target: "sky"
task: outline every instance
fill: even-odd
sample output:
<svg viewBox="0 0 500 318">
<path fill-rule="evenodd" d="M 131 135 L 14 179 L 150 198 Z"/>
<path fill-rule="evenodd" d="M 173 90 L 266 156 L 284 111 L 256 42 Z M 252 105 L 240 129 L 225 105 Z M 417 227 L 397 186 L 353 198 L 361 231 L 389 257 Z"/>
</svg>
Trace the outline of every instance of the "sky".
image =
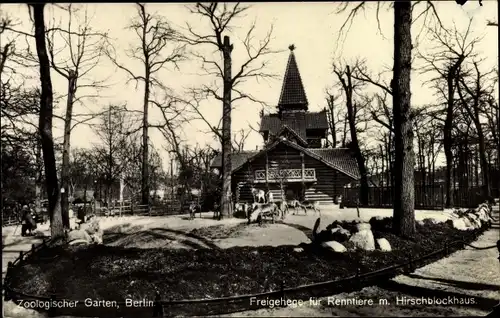
<svg viewBox="0 0 500 318">
<path fill-rule="evenodd" d="M 339 36 L 339 31 L 348 13 L 336 13 L 340 3 L 316 2 L 295 2 L 290 3 L 252 3 L 245 16 L 234 21 L 232 32 L 228 33 L 234 46 L 233 55 L 233 75 L 245 60 L 246 53 L 241 42 L 252 22 L 256 22 L 254 41 L 263 39 L 272 25 L 273 30 L 270 48 L 280 52 L 266 57 L 266 72 L 276 75 L 276 79 L 262 80 L 248 80 L 241 88 L 270 105 L 265 111 L 272 111 L 278 102 L 289 53 L 288 46 L 294 44 L 296 58 L 309 103 L 309 111 L 319 111 L 325 107 L 325 89 L 335 86 L 335 78 L 332 72 L 332 61 L 351 61 L 362 57 L 373 74 L 392 67 L 393 15 L 388 2 L 384 3 L 379 11 L 380 31 L 376 19 L 376 3 L 368 3 L 365 12 L 360 12 L 347 33 Z M 477 1 L 470 1 L 464 6 L 457 5 L 455 1 L 433 1 L 440 18 L 445 26 L 466 26 L 470 17 L 474 18 L 472 28 L 473 34 L 485 36 L 477 49 L 486 59 L 483 67 L 490 69 L 498 65 L 498 28 L 486 26 L 488 20 L 497 20 L 497 1 L 484 0 L 482 8 Z M 137 13 L 134 3 L 97 3 L 84 5 L 92 16 L 92 28 L 108 33 L 112 39 L 120 61 L 135 72 L 141 73 L 141 65 L 125 56 L 125 50 L 137 42 L 137 36 L 126 27 Z M 99 111 L 111 104 L 126 104 L 131 109 L 141 109 L 143 86 L 135 87 L 133 82 L 127 83 L 126 73 L 116 68 L 110 61 L 103 57 L 99 65 L 88 75 L 96 79 L 107 79 L 109 87 L 100 91 L 100 98 L 85 99 L 82 104 L 76 106 L 75 112 Z M 201 75 L 200 63 L 186 60 L 177 69 L 170 65 L 161 70 L 160 77 L 163 83 L 177 95 L 182 97 L 186 88 L 197 87 L 213 82 L 215 78 Z M 201 33 L 208 25 L 188 12 L 186 4 L 176 3 L 146 4 L 147 12 L 162 14 L 175 28 L 182 28 L 188 23 Z M 235 109 L 232 114 L 232 130 L 248 129 L 249 124 L 258 129 L 260 104 L 245 100 L 241 100 L 234 104 Z M 193 120 L 183 126 L 182 137 L 190 144 L 210 144 L 217 148 L 217 143 L 204 122 Z M 414 63 L 412 75 L 412 105 L 421 105 L 435 102 L 434 92 L 423 83 L 427 79 L 419 73 L 418 63 Z M 18 28 L 30 33 L 32 27 L 26 5 L 16 4 L 2 4 L 0 8 L 1 14 L 16 17 L 21 24 Z M 97 142 L 97 138 L 91 127 L 80 125 L 73 131 L 71 141 L 72 147 L 88 147 Z M 219 121 L 222 111 L 221 101 L 209 100 L 202 104 L 202 112 L 213 125 Z M 169 154 L 164 148 L 169 146 L 158 130 L 151 129 L 151 141 L 160 151 L 165 169 L 169 168 Z M 46 9 L 47 21 L 54 17 L 65 23 L 65 17 L 61 10 L 49 4 Z M 66 80 L 54 72 L 52 76 L 54 89 L 62 94 L 67 86 Z M 246 149 L 251 150 L 262 144 L 262 138 L 258 133 L 252 132 L 246 143 Z M 414 38 L 424 23 L 422 18 L 413 23 L 412 30 Z M 58 121 L 54 130 L 55 136 L 62 136 L 62 122 Z M 424 52 L 432 46 L 422 40 L 417 49 Z M 157 110 L 152 110 L 150 116 L 152 123 L 161 115 Z M 415 7 L 414 18 L 423 10 L 424 4 L 420 4 Z M 206 55 L 209 48 L 202 48 Z"/>
</svg>

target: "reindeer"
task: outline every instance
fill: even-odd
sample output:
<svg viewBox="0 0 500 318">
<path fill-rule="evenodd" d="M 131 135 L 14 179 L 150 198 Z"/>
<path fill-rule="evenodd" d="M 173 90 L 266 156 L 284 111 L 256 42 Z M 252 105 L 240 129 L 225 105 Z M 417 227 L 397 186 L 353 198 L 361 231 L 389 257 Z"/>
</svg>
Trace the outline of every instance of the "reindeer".
<svg viewBox="0 0 500 318">
<path fill-rule="evenodd" d="M 304 211 L 306 215 L 307 213 L 307 209 L 311 209 L 315 211 L 315 213 L 319 213 L 321 216 L 321 212 L 319 208 L 319 202 L 315 201 L 312 201 L 306 200 L 301 203 L 300 203 L 299 207 L 301 207 Z"/>
<path fill-rule="evenodd" d="M 252 187 L 251 190 L 252 196 L 253 194 L 254 202 L 261 203 L 266 203 L 265 198 L 265 193 L 263 190 L 257 189 Z"/>
<path fill-rule="evenodd" d="M 253 203 L 252 205 L 251 214 L 258 212 L 257 221 L 258 219 L 260 225 L 263 217 L 267 216 L 271 216 L 272 218 L 273 223 L 274 223 L 276 214 L 278 213 L 279 215 L 278 206 L 274 203 Z M 248 221 L 250 224 L 251 220 L 250 217 L 249 215 Z"/>
<path fill-rule="evenodd" d="M 289 211 L 287 201 L 285 200 L 281 201 L 276 201 L 275 203 L 277 207 L 277 208 L 281 214 L 281 219 L 283 220 L 288 212 Z"/>
<path fill-rule="evenodd" d="M 299 207 L 301 207 L 301 205 L 299 201 L 294 199 L 295 200 L 290 200 L 286 201 L 287 207 L 287 211 L 290 208 L 294 208 L 294 215 L 296 214 Z"/>
</svg>

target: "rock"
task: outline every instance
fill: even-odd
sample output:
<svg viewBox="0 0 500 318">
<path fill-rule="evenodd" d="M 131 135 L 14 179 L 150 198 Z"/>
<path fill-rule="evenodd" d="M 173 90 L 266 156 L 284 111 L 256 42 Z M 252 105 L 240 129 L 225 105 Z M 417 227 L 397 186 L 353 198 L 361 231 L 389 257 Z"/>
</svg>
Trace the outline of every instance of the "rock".
<svg viewBox="0 0 500 318">
<path fill-rule="evenodd" d="M 298 252 L 299 253 L 304 251 L 305 250 L 301 247 L 296 247 L 292 250 L 295 252 Z"/>
<path fill-rule="evenodd" d="M 85 223 L 81 224 L 80 229 L 85 231 L 90 235 L 100 231 L 100 226 L 99 222 L 96 218 L 92 218 L 88 223 Z"/>
<path fill-rule="evenodd" d="M 381 251 L 385 252 L 389 252 L 392 251 L 391 245 L 390 244 L 388 240 L 384 238 L 380 238 L 376 240 L 377 244 L 377 245 Z"/>
<path fill-rule="evenodd" d="M 336 227 L 338 228 L 331 229 L 331 241 L 344 242 L 350 239 L 351 233 L 347 230 L 340 227 Z"/>
<path fill-rule="evenodd" d="M 89 243 L 92 242 L 92 238 L 90 236 L 86 231 L 82 230 L 73 230 L 75 231 L 70 231 L 68 234 L 68 239 L 67 239 L 70 244 L 70 246 L 73 241 L 85 241 Z"/>
<path fill-rule="evenodd" d="M 360 223 L 356 225 L 356 228 L 358 232 L 359 232 L 367 230 L 367 231 L 371 231 L 371 225 L 368 223 Z"/>
<path fill-rule="evenodd" d="M 347 251 L 346 247 L 340 243 L 336 241 L 330 241 L 326 242 L 322 242 L 322 244 L 321 245 L 326 248 L 328 248 L 336 252 L 342 253 Z"/>
<path fill-rule="evenodd" d="M 462 218 L 462 219 L 464 222 L 466 227 L 470 228 L 473 227 L 471 220 L 466 216 L 467 217 Z"/>
<path fill-rule="evenodd" d="M 451 221 L 451 226 L 456 229 L 459 230 L 467 230 L 468 228 L 465 223 L 463 218 L 459 218 L 461 219 L 448 220 L 447 222 L 448 224 L 448 221 Z"/>
<path fill-rule="evenodd" d="M 103 242 L 103 232 L 100 228 L 98 231 L 90 235 L 91 238 L 93 243 L 98 244 L 102 244 Z"/>
<path fill-rule="evenodd" d="M 471 227 L 476 228 L 476 229 L 481 227 L 481 221 L 480 221 L 478 216 L 472 213 L 467 216 L 467 217 L 471 224 Z"/>
<path fill-rule="evenodd" d="M 350 237 L 349 242 L 352 242 L 356 248 L 368 251 L 372 251 L 375 250 L 375 240 L 373 234 L 371 230 L 362 230 L 356 233 L 355 233 Z"/>
<path fill-rule="evenodd" d="M 491 221 L 491 218 L 489 214 L 489 209 L 483 206 L 479 206 L 481 207 L 477 209 L 474 214 L 483 222 L 487 222 Z"/>
<path fill-rule="evenodd" d="M 425 224 L 423 220 L 420 220 L 416 221 L 417 224 L 421 226 L 425 226 L 423 225 Z"/>
<path fill-rule="evenodd" d="M 41 238 L 42 238 L 46 236 L 42 231 L 38 230 L 37 230 L 33 232 L 34 237 Z"/>
<path fill-rule="evenodd" d="M 444 222 L 438 219 L 432 218 L 425 218 L 423 221 L 424 224 L 437 224 L 442 223 Z M 449 221 L 451 221 L 450 219 Z"/>
<path fill-rule="evenodd" d="M 384 232 L 392 228 L 392 219 L 391 217 L 387 217 L 375 216 L 377 217 L 372 217 L 369 222 L 370 225 L 372 230 L 380 231 Z"/>
</svg>

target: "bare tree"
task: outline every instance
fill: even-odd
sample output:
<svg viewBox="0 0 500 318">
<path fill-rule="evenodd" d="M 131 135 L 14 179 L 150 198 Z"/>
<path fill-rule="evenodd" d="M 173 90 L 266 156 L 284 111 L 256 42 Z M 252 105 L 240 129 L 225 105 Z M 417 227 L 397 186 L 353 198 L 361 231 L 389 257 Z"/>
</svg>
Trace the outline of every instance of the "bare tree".
<svg viewBox="0 0 500 318">
<path fill-rule="evenodd" d="M 368 205 L 368 200 L 369 190 L 366 166 L 365 163 L 365 159 L 361 151 L 360 144 L 358 138 L 358 129 L 356 126 L 359 122 L 356 117 L 358 110 L 358 104 L 354 99 L 354 91 L 358 85 L 354 84 L 353 85 L 351 69 L 349 65 L 345 65 L 345 70 L 340 66 L 333 64 L 333 71 L 337 76 L 345 95 L 345 99 L 348 117 L 349 128 L 351 135 L 351 143 L 358 165 L 361 177 L 360 200 L 363 205 Z"/>
<path fill-rule="evenodd" d="M 51 237 L 54 239 L 64 235 L 64 231 L 60 207 L 60 192 L 59 190 L 53 139 L 52 134 L 53 104 L 53 94 L 50 70 L 50 62 L 47 51 L 45 32 L 45 20 L 44 13 L 45 3 L 28 4 L 32 10 L 33 21 L 35 32 L 35 39 L 38 58 L 39 60 L 41 91 L 39 122 L 39 131 L 41 136 L 41 140 L 45 170 L 46 187 L 48 196 L 51 232 Z"/>
<path fill-rule="evenodd" d="M 175 41 L 177 33 L 168 21 L 158 14 L 151 14 L 147 12 L 145 4 L 137 3 L 137 16 L 127 28 L 133 30 L 137 36 L 138 43 L 128 50 L 127 54 L 130 59 L 140 61 L 143 67 L 143 75 L 139 75 L 123 64 L 117 61 L 116 56 L 111 50 L 106 53 L 113 63 L 120 69 L 126 72 L 130 80 L 144 83 L 143 107 L 142 136 L 143 151 L 142 156 L 141 188 L 142 204 L 148 204 L 149 200 L 148 161 L 149 156 L 148 151 L 149 147 L 148 130 L 150 128 L 149 119 L 149 106 L 151 102 L 155 87 L 163 91 L 168 90 L 159 78 L 159 71 L 169 65 L 173 65 L 178 68 L 177 63 L 183 59 L 184 53 L 184 46 Z M 168 45 L 173 45 L 170 49 Z"/>
<path fill-rule="evenodd" d="M 395 233 L 403 237 L 413 237 L 415 232 L 414 193 L 414 160 L 411 109 L 411 100 L 410 77 L 412 58 L 412 39 L 411 35 L 412 15 L 415 6 L 421 3 L 427 5 L 413 21 L 414 22 L 420 18 L 424 17 L 424 25 L 426 25 L 429 18 L 434 18 L 441 24 L 439 17 L 432 1 L 417 1 L 413 3 L 409 1 L 395 1 L 391 3 L 394 16 L 394 58 L 393 75 L 390 87 L 393 95 L 394 134 L 395 140 L 395 165 L 394 169 L 395 191 L 395 196 L 393 220 L 393 229 Z M 339 37 L 347 31 L 358 13 L 365 8 L 366 1 L 357 4 L 350 12 L 339 33 Z M 345 12 L 348 5 L 346 1 L 337 12 Z M 377 3 L 377 22 L 381 4 Z"/>
<path fill-rule="evenodd" d="M 105 199 L 109 206 L 111 200 L 113 184 L 133 165 L 140 161 L 140 149 L 135 149 L 135 134 L 129 133 L 135 130 L 136 118 L 132 117 L 125 107 L 117 105 L 109 105 L 107 111 L 100 116 L 100 122 L 96 127 L 96 133 L 101 141 L 101 145 L 96 147 L 95 150 L 99 157 L 101 173 L 103 175 L 106 188 Z M 129 181 L 131 176 L 129 174 Z"/>
<path fill-rule="evenodd" d="M 246 141 L 250 134 L 251 130 L 240 129 L 233 137 L 233 151 L 236 152 L 240 152 L 244 151 Z"/>
<path fill-rule="evenodd" d="M 445 206 L 449 208 L 452 203 L 452 194 L 451 173 L 453 159 L 452 148 L 453 143 L 452 136 L 452 130 L 454 114 L 454 107 L 456 98 L 455 93 L 456 87 L 455 82 L 455 78 L 462 64 L 466 59 L 474 57 L 474 49 L 480 38 L 471 38 L 471 29 L 472 19 L 470 19 L 465 32 L 460 32 L 456 26 L 451 30 L 442 29 L 440 25 L 436 25 L 427 28 L 429 36 L 437 46 L 424 54 L 419 53 L 419 57 L 426 63 L 421 72 L 426 73 L 432 72 L 438 74 L 428 82 L 436 91 L 444 103 L 444 109 L 440 109 L 438 113 L 445 113 L 444 119 L 440 116 L 435 116 L 436 119 L 442 120 L 444 124 L 443 129 L 444 138 L 443 143 L 446 160 L 445 190 L 446 198 Z"/>
<path fill-rule="evenodd" d="M 491 187 L 489 175 L 489 169 L 486 151 L 486 144 L 484 131 L 481 119 L 484 107 L 490 107 L 488 100 L 491 95 L 495 81 L 491 81 L 490 76 L 497 72 L 493 71 L 482 73 L 479 67 L 479 61 L 474 61 L 472 69 L 469 77 L 466 71 L 462 71 L 456 75 L 455 79 L 457 87 L 457 91 L 460 98 L 460 104 L 467 113 L 472 121 L 475 127 L 478 136 L 479 152 L 483 185 L 483 195 L 485 199 L 491 196 Z"/>
<path fill-rule="evenodd" d="M 92 18 L 88 16 L 88 11 L 86 7 L 80 21 L 79 10 L 70 5 L 62 8 L 67 11 L 68 21 L 66 28 L 54 26 L 47 31 L 47 43 L 52 68 L 67 81 L 66 108 L 64 119 L 63 152 L 61 171 L 61 187 L 68 189 L 61 196 L 61 211 L 65 228 L 69 228 L 69 203 L 68 199 L 71 194 L 70 189 L 70 143 L 72 130 L 79 124 L 92 120 L 97 115 L 93 114 L 80 114 L 81 120 L 74 121 L 74 105 L 86 98 L 99 96 L 94 94 L 81 94 L 77 97 L 77 91 L 89 89 L 96 90 L 103 88 L 104 81 L 95 80 L 95 74 L 91 73 L 94 68 L 99 65 L 101 55 L 107 38 L 106 34 L 93 31 L 91 25 Z M 69 59 L 60 58 L 61 53 L 66 50 Z M 57 44 L 59 42 L 65 43 L 63 47 Z"/>
<path fill-rule="evenodd" d="M 216 60 L 212 60 L 198 53 L 192 53 L 202 62 L 202 66 L 206 73 L 223 79 L 222 97 L 218 91 L 219 87 L 206 85 L 193 91 L 197 101 L 201 98 L 214 98 L 223 103 L 222 119 L 221 117 L 222 130 L 209 124 L 210 128 L 214 134 L 220 137 L 222 145 L 222 167 L 223 193 L 221 201 L 221 212 L 220 217 L 232 215 L 230 201 L 231 193 L 231 152 L 232 148 L 231 127 L 231 112 L 233 103 L 241 99 L 248 99 L 256 102 L 260 102 L 249 94 L 239 89 L 238 85 L 248 79 L 254 79 L 269 78 L 274 76 L 265 72 L 266 61 L 260 61 L 262 57 L 274 53 L 269 47 L 272 31 L 272 27 L 264 39 L 259 41 L 259 45 L 254 45 L 254 39 L 255 21 L 250 27 L 243 41 L 243 45 L 247 56 L 246 61 L 242 63 L 234 76 L 232 74 L 232 62 L 231 55 L 233 47 L 228 36 L 222 34 L 230 31 L 233 23 L 248 10 L 249 6 L 243 6 L 238 3 L 234 5 L 214 3 L 198 3 L 190 8 L 190 12 L 195 16 L 209 23 L 210 31 L 200 32 L 196 30 L 188 23 L 186 27 L 186 31 L 181 40 L 195 47 L 203 46 L 215 48 L 221 55 L 223 66 Z M 208 123 L 199 108 L 199 103 L 190 102 L 192 109 L 202 120 Z M 236 97 L 232 97 L 232 93 L 236 93 Z"/>
<path fill-rule="evenodd" d="M 337 96 L 332 93 L 327 91 L 326 94 L 327 111 L 329 128 L 332 140 L 332 148 L 336 148 L 338 143 L 337 134 L 342 131 L 340 125 L 344 122 L 348 122 L 345 120 L 346 116 L 342 116 L 341 107 L 335 107 L 335 103 L 339 96 Z M 344 139 L 343 146 L 345 146 L 345 137 Z"/>
</svg>

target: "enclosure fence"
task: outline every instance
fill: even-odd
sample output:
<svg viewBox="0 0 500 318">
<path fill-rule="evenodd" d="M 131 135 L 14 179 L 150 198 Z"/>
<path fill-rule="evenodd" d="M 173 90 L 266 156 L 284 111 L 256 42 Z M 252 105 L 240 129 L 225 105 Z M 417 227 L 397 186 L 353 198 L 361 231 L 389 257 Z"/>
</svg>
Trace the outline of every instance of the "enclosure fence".
<svg viewBox="0 0 500 318">
<path fill-rule="evenodd" d="M 122 315 L 142 317 L 149 316 L 158 317 L 171 316 L 183 311 L 175 307 L 181 305 L 189 305 L 189 311 L 202 315 L 208 315 L 238 312 L 246 310 L 262 308 L 267 306 L 254 300 L 258 299 L 263 300 L 273 297 L 284 300 L 291 299 L 305 299 L 312 296 L 324 296 L 344 292 L 356 291 L 368 286 L 382 283 L 402 273 L 408 274 L 423 266 L 439 257 L 444 257 L 461 248 L 468 246 L 475 249 L 487 249 L 496 248 L 500 249 L 497 245 L 482 247 L 477 247 L 469 243 L 474 240 L 490 226 L 486 223 L 469 241 L 461 240 L 445 242 L 443 248 L 423 256 L 415 258 L 409 253 L 407 261 L 377 270 L 365 273 L 361 272 L 362 265 L 360 258 L 354 274 L 348 277 L 300 286 L 290 287 L 283 281 L 279 290 L 255 294 L 216 298 L 175 300 L 171 299 L 162 299 L 158 290 L 152 307 L 127 307 L 125 302 L 117 302 L 120 308 L 104 308 L 86 307 L 84 300 L 79 300 L 75 307 L 56 308 L 52 306 L 42 307 L 38 309 L 48 312 L 49 316 L 69 315 L 80 316 L 118 316 Z M 27 295 L 10 287 L 11 277 L 21 265 L 31 259 L 36 259 L 38 252 L 50 245 L 48 239 L 38 246 L 32 245 L 31 251 L 25 253 L 21 252 L 18 258 L 13 262 L 9 262 L 4 283 L 4 300 L 22 301 L 32 301 L 48 303 L 58 300 L 56 295 L 48 296 Z"/>
<path fill-rule="evenodd" d="M 368 192 L 368 205 L 361 205 L 360 194 L 360 187 L 352 188 L 344 188 L 344 193 L 343 204 L 347 207 L 356 207 L 357 205 L 365 207 L 378 208 L 392 208 L 393 206 L 395 196 L 394 193 L 394 187 L 390 186 L 382 186 L 378 187 L 369 187 Z M 445 204 L 444 189 L 442 185 L 415 185 L 415 209 L 444 209 Z"/>
</svg>

